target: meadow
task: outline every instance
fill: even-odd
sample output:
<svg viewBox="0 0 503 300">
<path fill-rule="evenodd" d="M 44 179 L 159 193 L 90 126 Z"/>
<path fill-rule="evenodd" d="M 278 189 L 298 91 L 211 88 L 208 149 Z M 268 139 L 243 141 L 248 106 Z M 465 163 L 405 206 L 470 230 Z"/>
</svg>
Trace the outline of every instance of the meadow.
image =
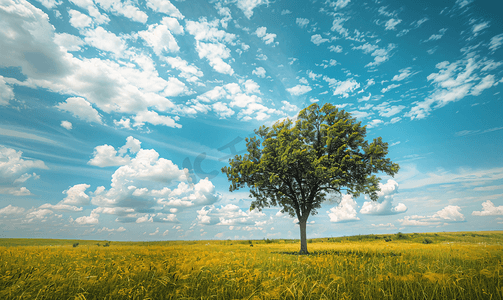
<svg viewBox="0 0 503 300">
<path fill-rule="evenodd" d="M 209 241 L 134 242 L 20 239 L 0 239 L 0 299 L 503 299 L 503 231 L 444 233 L 372 235 L 308 240 L 309 255 L 298 255 L 299 240 Z"/>
</svg>

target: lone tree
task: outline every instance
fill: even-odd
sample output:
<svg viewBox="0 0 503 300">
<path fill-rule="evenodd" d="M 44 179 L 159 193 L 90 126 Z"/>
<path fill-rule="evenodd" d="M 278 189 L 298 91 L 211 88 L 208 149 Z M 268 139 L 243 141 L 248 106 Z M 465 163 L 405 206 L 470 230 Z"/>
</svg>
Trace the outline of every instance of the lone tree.
<svg viewBox="0 0 503 300">
<path fill-rule="evenodd" d="M 229 160 L 230 167 L 223 167 L 222 172 L 226 174 L 231 184 L 229 189 L 231 192 L 247 186 L 253 199 L 250 209 L 274 206 L 280 206 L 282 212 L 298 218 L 300 229 L 301 243 L 300 254 L 307 254 L 306 225 L 309 215 L 315 215 L 328 195 L 334 193 L 340 196 L 342 191 L 357 197 L 362 193 L 369 195 L 372 200 L 378 200 L 378 184 L 380 179 L 373 173 L 382 172 L 392 176 L 398 172 L 399 166 L 386 157 L 388 153 L 388 144 L 383 142 L 380 137 L 369 143 L 365 140 L 366 128 L 348 113 L 330 104 L 326 104 L 321 108 L 315 103 L 300 111 L 294 124 L 290 119 L 277 122 L 271 127 L 262 126 L 255 132 L 256 136 L 246 140 L 247 144 L 247 152 L 244 156 L 238 155 Z"/>
</svg>

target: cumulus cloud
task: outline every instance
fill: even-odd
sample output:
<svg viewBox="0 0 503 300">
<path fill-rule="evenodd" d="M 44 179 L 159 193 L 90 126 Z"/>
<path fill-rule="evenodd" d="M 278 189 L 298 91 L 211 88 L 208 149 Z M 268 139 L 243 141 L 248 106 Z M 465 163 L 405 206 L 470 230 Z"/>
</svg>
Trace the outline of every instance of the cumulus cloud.
<svg viewBox="0 0 503 300">
<path fill-rule="evenodd" d="M 27 172 L 33 169 L 48 169 L 44 162 L 40 160 L 34 160 L 22 158 L 23 151 L 17 151 L 14 149 L 5 147 L 0 145 L 0 194 L 10 194 L 20 196 L 31 195 L 30 191 L 25 187 L 19 187 L 20 184 L 24 184 L 29 178 L 38 179 L 39 177 L 36 173 L 28 174 Z"/>
<path fill-rule="evenodd" d="M 353 199 L 351 195 L 343 195 L 341 201 L 338 206 L 332 208 L 327 212 L 331 222 L 344 222 L 357 221 L 361 219 L 357 217 L 357 202 Z"/>
<path fill-rule="evenodd" d="M 147 30 L 138 32 L 139 36 L 144 39 L 148 46 L 150 46 L 158 57 L 165 53 L 174 53 L 178 52 L 180 48 L 177 43 L 177 42 L 172 33 L 169 29 L 167 24 L 163 24 L 162 22 L 159 24 L 155 24 L 149 25 Z"/>
<path fill-rule="evenodd" d="M 265 78 L 266 70 L 262 67 L 257 67 L 256 69 L 252 71 L 252 75 L 253 74 L 259 77 L 264 78 Z"/>
<path fill-rule="evenodd" d="M 306 85 L 296 85 L 295 87 L 285 89 L 292 95 L 297 96 L 302 95 L 311 91 L 312 89 L 310 86 Z"/>
<path fill-rule="evenodd" d="M 184 60 L 179 57 L 163 57 L 162 59 L 166 61 L 171 67 L 180 71 L 181 71 L 180 76 L 180 77 L 184 78 L 189 82 L 195 82 L 199 80 L 199 78 L 203 76 L 203 72 L 197 67 L 193 64 L 188 65 L 190 64 L 185 60 Z"/>
<path fill-rule="evenodd" d="M 368 44 L 370 43 L 365 43 L 365 44 L 357 47 L 353 47 L 353 50 L 357 49 L 362 50 L 365 54 L 369 54 L 374 57 L 374 61 L 370 63 L 369 63 L 364 67 L 375 67 L 379 65 L 388 60 L 389 60 L 390 55 L 389 54 L 396 46 L 393 44 L 388 44 L 387 48 L 380 48 L 376 45 Z"/>
<path fill-rule="evenodd" d="M 389 215 L 394 214 L 403 213 L 407 211 L 407 207 L 402 203 L 396 204 L 398 205 L 393 205 L 393 199 L 396 193 L 398 193 L 398 184 L 396 181 L 389 179 L 386 184 L 380 183 L 379 184 L 380 191 L 378 193 L 379 197 L 377 201 L 365 201 L 359 213 L 365 214 L 376 215 Z"/>
<path fill-rule="evenodd" d="M 147 0 L 147 7 L 148 7 L 154 11 L 163 13 L 175 18 L 180 19 L 184 19 L 184 17 L 178 9 L 168 0 Z"/>
<path fill-rule="evenodd" d="M 13 206 L 9 204 L 9 205 L 1 209 L 0 210 L 0 215 L 17 215 L 22 214 L 25 210 L 24 208 L 20 207 Z"/>
<path fill-rule="evenodd" d="M 398 219 L 402 226 L 438 226 L 447 223 L 465 222 L 465 217 L 461 212 L 461 208 L 458 206 L 454 206 L 450 205 L 430 216 L 420 216 L 416 215 L 410 216 L 406 216 L 402 219 Z"/>
<path fill-rule="evenodd" d="M 160 110 L 175 108 L 174 104 L 165 97 L 175 97 L 188 91 L 179 80 L 172 79 L 166 80 L 159 76 L 152 58 L 133 49 L 126 49 L 124 39 L 100 27 L 84 27 L 81 31 L 87 44 L 100 50 L 112 52 L 115 56 L 129 60 L 127 64 L 117 62 L 111 59 L 76 57 L 66 52 L 68 46 L 60 46 L 61 40 L 50 23 L 47 14 L 26 2 L 13 3 L 8 11 L 0 10 L 0 19 L 5 21 L 5 30 L 0 31 L 0 47 L 4 55 L 0 56 L 0 65 L 7 67 L 19 67 L 27 79 L 24 83 L 32 88 L 44 88 L 56 93 L 78 95 L 74 98 L 86 100 L 75 100 L 73 104 L 81 104 L 78 109 L 87 109 L 84 115 L 93 121 L 98 122 L 97 114 L 90 111 L 95 107 L 106 113 L 113 112 L 135 114 L 139 111 L 145 111 L 154 107 Z M 92 12 L 95 8 L 91 3 L 82 3 L 77 4 Z M 2 93 L 2 104 L 11 98 L 10 93 Z M 64 101 L 61 107 L 75 108 Z M 174 24 L 171 20 L 167 20 L 168 27 Z M 0 84 L 0 89 L 5 90 L 5 84 Z M 15 32 L 15 34 L 6 34 L 6 32 Z"/>
<path fill-rule="evenodd" d="M 488 200 L 482 203 L 482 205 L 483 211 L 474 211 L 473 210 L 472 215 L 477 216 L 490 216 L 503 215 L 503 206 L 496 206 L 489 200 Z"/>
<path fill-rule="evenodd" d="M 80 97 L 70 97 L 64 102 L 59 103 L 55 107 L 62 111 L 66 111 L 72 113 L 76 117 L 80 119 L 88 122 L 102 124 L 102 120 L 100 115 L 96 109 L 94 109 L 90 103 L 84 99 Z"/>
<path fill-rule="evenodd" d="M 331 52 L 341 53 L 343 49 L 342 48 L 342 47 L 338 45 L 336 46 L 332 45 L 328 48 L 330 51 Z"/>
<path fill-rule="evenodd" d="M 131 2 L 125 2 L 118 0 L 95 0 L 95 2 L 101 6 L 104 10 L 118 16 L 123 16 L 137 22 L 145 23 L 147 21 L 148 17 L 146 13 L 142 11 L 137 7 L 133 6 Z"/>
<path fill-rule="evenodd" d="M 316 35 L 311 36 L 311 43 L 312 41 L 315 45 L 319 46 L 321 44 L 329 41 L 329 39 L 323 38 L 320 34 L 316 34 Z"/>
<path fill-rule="evenodd" d="M 196 219 L 199 225 L 212 225 L 235 226 L 233 229 L 238 230 L 246 230 L 250 228 L 258 230 L 262 230 L 262 226 L 265 224 L 264 220 L 266 216 L 263 212 L 258 211 L 257 209 L 245 211 L 241 210 L 237 205 L 232 204 L 228 204 L 219 208 L 218 208 L 213 205 L 204 207 L 200 210 L 197 211 L 198 215 Z"/>
<path fill-rule="evenodd" d="M 396 25 L 400 24 L 403 21 L 399 19 L 395 19 L 393 18 L 389 20 L 385 23 L 385 30 L 396 30 Z"/>
<path fill-rule="evenodd" d="M 8 105 L 10 101 L 14 99 L 14 93 L 12 87 L 8 85 L 4 79 L 4 77 L 0 75 L 0 106 Z"/>
<path fill-rule="evenodd" d="M 349 97 L 349 93 L 353 92 L 356 89 L 360 87 L 360 83 L 359 83 L 355 80 L 352 78 L 348 79 L 344 81 L 340 81 L 324 76 L 323 79 L 324 80 L 329 84 L 329 86 L 333 91 L 333 95 L 340 95 L 345 98 Z"/>
<path fill-rule="evenodd" d="M 309 24 L 309 20 L 305 18 L 296 18 L 296 23 L 299 27 L 303 28 Z"/>
<path fill-rule="evenodd" d="M 68 11 L 70 19 L 69 21 L 71 25 L 72 26 L 78 29 L 82 29 L 88 27 L 92 24 L 92 18 L 87 15 L 75 10 L 71 9 Z"/>
<path fill-rule="evenodd" d="M 61 122 L 60 126 L 68 130 L 70 130 L 74 127 L 72 127 L 72 123 L 68 121 L 65 120 Z"/>
<path fill-rule="evenodd" d="M 503 33 L 501 33 L 491 38 L 489 45 L 489 49 L 493 52 L 500 48 L 503 43 Z"/>
<path fill-rule="evenodd" d="M 96 212 L 90 212 L 92 213 L 88 216 L 83 216 L 76 219 L 75 218 L 75 223 L 79 224 L 80 225 L 95 225 L 99 223 L 99 214 L 94 213 Z"/>
<path fill-rule="evenodd" d="M 215 188 L 211 181 L 206 178 L 194 184 L 187 175 L 189 170 L 180 168 L 171 161 L 160 157 L 158 153 L 152 149 L 148 150 L 140 148 L 139 141 L 128 137 L 128 142 L 117 151 L 120 156 L 129 151 L 128 159 L 124 160 L 125 164 L 121 166 L 113 173 L 110 188 L 100 187 L 92 194 L 91 203 L 99 207 L 92 212 L 96 214 L 109 214 L 118 215 L 117 222 L 139 222 L 144 219 L 154 222 L 177 222 L 174 208 L 210 205 L 218 200 L 220 196 L 215 192 Z"/>
<path fill-rule="evenodd" d="M 385 93 L 392 89 L 396 88 L 402 85 L 400 84 L 392 84 L 388 86 L 387 87 L 382 89 L 381 92 L 381 93 Z"/>
<path fill-rule="evenodd" d="M 424 101 L 415 101 L 411 110 L 405 115 L 413 119 L 422 119 L 428 116 L 433 109 L 440 108 L 452 102 L 458 101 L 471 94 L 475 96 L 479 95 L 485 90 L 495 85 L 494 75 L 489 74 L 482 77 L 478 72 L 482 73 L 487 73 L 493 66 L 495 62 L 484 60 L 477 60 L 477 57 L 473 57 L 469 54 L 467 58 L 456 61 L 452 63 L 445 61 L 437 64 L 436 67 L 440 72 L 428 75 L 427 79 L 432 82 L 434 89 Z"/>
<path fill-rule="evenodd" d="M 265 44 L 269 44 L 273 43 L 275 38 L 276 38 L 276 34 L 268 33 L 266 33 L 267 28 L 265 27 L 258 27 L 254 34 L 258 36 L 257 37 L 261 38 L 265 43 Z"/>
<path fill-rule="evenodd" d="M 400 74 L 396 75 L 392 78 L 392 81 L 401 81 L 411 76 L 411 68 L 409 67 L 410 68 L 406 68 L 399 70 Z"/>
<path fill-rule="evenodd" d="M 122 38 L 117 36 L 113 33 L 104 29 L 103 27 L 99 26 L 97 28 L 89 29 L 84 31 L 85 38 L 84 39 L 86 43 L 98 49 L 109 52 L 112 52 L 118 55 L 120 55 L 126 48 L 125 42 Z"/>
<path fill-rule="evenodd" d="M 196 49 L 200 58 L 206 58 L 213 69 L 218 72 L 224 74 L 233 75 L 234 71 L 230 65 L 222 60 L 230 57 L 230 51 L 224 44 L 220 43 L 204 43 L 198 41 L 196 44 Z"/>
<path fill-rule="evenodd" d="M 237 0 L 236 6 L 243 12 L 245 16 L 249 19 L 252 17 L 253 13 L 253 9 L 260 5 L 269 4 L 269 0 Z"/>
</svg>

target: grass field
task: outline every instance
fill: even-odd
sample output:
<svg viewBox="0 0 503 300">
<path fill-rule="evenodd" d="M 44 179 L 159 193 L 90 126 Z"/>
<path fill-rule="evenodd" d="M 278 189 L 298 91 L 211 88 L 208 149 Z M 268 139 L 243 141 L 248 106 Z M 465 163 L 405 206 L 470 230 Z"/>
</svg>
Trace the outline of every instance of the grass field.
<svg viewBox="0 0 503 300">
<path fill-rule="evenodd" d="M 503 231 L 424 234 L 372 235 L 308 240 L 309 255 L 296 255 L 300 242 L 293 240 L 162 242 L 123 242 L 22 239 L 0 239 L 0 299 L 503 299 Z"/>
</svg>

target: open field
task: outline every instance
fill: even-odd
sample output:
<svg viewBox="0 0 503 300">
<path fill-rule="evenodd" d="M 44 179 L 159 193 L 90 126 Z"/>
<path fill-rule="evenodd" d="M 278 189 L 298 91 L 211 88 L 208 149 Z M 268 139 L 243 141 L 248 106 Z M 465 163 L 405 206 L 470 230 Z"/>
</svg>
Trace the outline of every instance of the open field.
<svg viewBox="0 0 503 300">
<path fill-rule="evenodd" d="M 0 299 L 373 299 L 503 299 L 503 231 L 487 232 L 465 232 L 453 233 L 373 235 L 309 240 L 308 249 L 312 254 L 300 256 L 295 254 L 299 249 L 299 241 L 289 240 L 165 242 L 108 242 L 109 246 L 103 247 L 106 241 L 93 241 L 0 239 Z"/>
</svg>

